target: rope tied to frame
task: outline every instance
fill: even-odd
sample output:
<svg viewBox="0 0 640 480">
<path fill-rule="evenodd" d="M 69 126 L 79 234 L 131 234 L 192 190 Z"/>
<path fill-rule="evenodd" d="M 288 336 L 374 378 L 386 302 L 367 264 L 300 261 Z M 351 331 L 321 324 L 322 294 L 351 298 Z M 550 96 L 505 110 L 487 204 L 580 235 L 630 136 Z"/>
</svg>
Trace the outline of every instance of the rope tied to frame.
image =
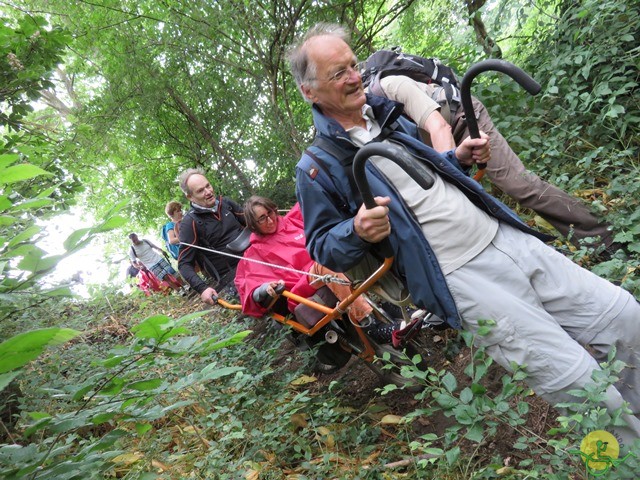
<svg viewBox="0 0 640 480">
<path fill-rule="evenodd" d="M 329 274 L 321 275 L 311 273 L 284 266 L 273 264 L 255 259 L 246 258 L 240 255 L 215 250 L 196 245 L 183 242 L 180 242 L 181 245 L 189 246 L 195 248 L 205 251 L 241 260 L 257 263 L 261 265 L 296 273 L 314 278 L 311 284 L 320 283 L 334 283 L 342 285 L 350 285 L 351 282 L 348 281 Z"/>
</svg>

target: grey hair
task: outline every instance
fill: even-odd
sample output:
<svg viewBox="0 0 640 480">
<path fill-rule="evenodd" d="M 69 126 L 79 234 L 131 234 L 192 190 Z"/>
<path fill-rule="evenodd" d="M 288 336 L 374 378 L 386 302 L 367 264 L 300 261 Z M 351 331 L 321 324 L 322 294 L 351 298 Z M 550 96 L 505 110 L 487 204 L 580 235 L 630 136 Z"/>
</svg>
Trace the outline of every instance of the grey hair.
<svg viewBox="0 0 640 480">
<path fill-rule="evenodd" d="M 186 196 L 191 195 L 191 192 L 187 184 L 190 177 L 194 175 L 199 175 L 206 176 L 204 170 L 199 167 L 195 168 L 190 168 L 181 173 L 178 178 L 178 182 L 181 189 Z"/>
<path fill-rule="evenodd" d="M 317 66 L 310 60 L 306 46 L 309 40 L 315 37 L 322 36 L 333 36 L 339 38 L 349 45 L 351 38 L 349 31 L 344 27 L 338 24 L 320 22 L 309 29 L 302 38 L 290 46 L 287 52 L 287 58 L 291 72 L 298 88 L 305 101 L 309 102 L 302 90 L 302 85 L 308 84 L 314 80 L 317 73 Z"/>
</svg>

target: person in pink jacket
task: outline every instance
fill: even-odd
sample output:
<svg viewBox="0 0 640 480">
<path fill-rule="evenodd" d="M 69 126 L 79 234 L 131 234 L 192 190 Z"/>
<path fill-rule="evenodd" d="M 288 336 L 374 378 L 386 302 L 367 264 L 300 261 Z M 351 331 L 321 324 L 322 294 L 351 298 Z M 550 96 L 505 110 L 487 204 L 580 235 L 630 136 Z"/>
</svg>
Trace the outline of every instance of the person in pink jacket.
<svg viewBox="0 0 640 480">
<path fill-rule="evenodd" d="M 252 231 L 249 248 L 245 251 L 236 271 L 235 284 L 241 300 L 243 313 L 256 317 L 263 317 L 272 299 L 276 296 L 274 288 L 279 284 L 284 284 L 286 289 L 302 297 L 312 297 L 318 288 L 326 285 L 338 299 L 346 298 L 351 292 L 349 286 L 331 282 L 326 283 L 319 281 L 313 275 L 332 275 L 347 280 L 343 274 L 333 272 L 312 260 L 306 249 L 303 220 L 298 203 L 284 216 L 280 216 L 273 200 L 253 195 L 246 203 L 244 209 L 247 227 Z M 355 322 L 366 325 L 376 322 L 364 318 L 371 314 L 372 308 L 363 297 L 359 297 L 349 308 L 348 315 Z M 391 341 L 392 325 L 382 324 L 369 333 L 386 343 Z M 288 308 L 292 313 L 296 304 L 289 299 Z M 303 275 L 299 271 L 308 272 L 313 276 Z M 288 269 L 277 268 L 270 265 L 279 265 Z"/>
</svg>

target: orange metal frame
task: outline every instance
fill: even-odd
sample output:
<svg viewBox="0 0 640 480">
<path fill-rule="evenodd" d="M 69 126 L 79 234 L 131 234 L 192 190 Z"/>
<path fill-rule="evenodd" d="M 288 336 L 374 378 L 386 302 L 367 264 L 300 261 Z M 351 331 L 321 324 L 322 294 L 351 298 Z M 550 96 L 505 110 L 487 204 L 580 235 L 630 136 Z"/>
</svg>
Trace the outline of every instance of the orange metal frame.
<svg viewBox="0 0 640 480">
<path fill-rule="evenodd" d="M 296 331 L 311 337 L 329 323 L 334 320 L 338 319 L 346 313 L 348 306 L 352 304 L 356 298 L 363 294 L 385 274 L 390 268 L 393 262 L 393 257 L 385 258 L 381 266 L 368 278 L 360 284 L 348 297 L 343 300 L 334 308 L 318 303 L 285 290 L 281 295 L 298 303 L 306 305 L 325 314 L 311 329 L 307 327 L 289 316 L 285 316 L 272 312 L 268 313 L 275 321 L 288 326 Z M 356 328 L 360 339 L 364 347 L 364 351 L 358 352 L 358 356 L 364 360 L 370 362 L 374 361 L 375 351 L 367 337 L 363 332 L 361 328 Z M 232 304 L 220 298 L 216 298 L 217 303 L 226 308 L 234 310 L 241 310 L 241 305 Z"/>
</svg>

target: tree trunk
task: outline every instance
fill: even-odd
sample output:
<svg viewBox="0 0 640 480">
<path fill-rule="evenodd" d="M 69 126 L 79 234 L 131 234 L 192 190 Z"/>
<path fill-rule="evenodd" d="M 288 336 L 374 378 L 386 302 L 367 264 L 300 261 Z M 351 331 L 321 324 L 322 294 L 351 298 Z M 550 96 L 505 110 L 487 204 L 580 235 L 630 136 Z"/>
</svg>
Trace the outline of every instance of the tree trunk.
<svg viewBox="0 0 640 480">
<path fill-rule="evenodd" d="M 477 41 L 480 44 L 487 55 L 492 58 L 502 58 L 502 52 L 500 48 L 493 39 L 487 32 L 485 25 L 482 19 L 480 10 L 486 2 L 486 0 L 465 0 L 470 19 L 469 22 L 475 32 Z"/>
<path fill-rule="evenodd" d="M 215 153 L 219 155 L 223 161 L 232 167 L 242 184 L 248 194 L 253 190 L 251 183 L 239 165 L 229 156 L 227 152 L 215 139 L 204 125 L 200 121 L 196 115 L 176 91 L 171 87 L 167 87 L 167 91 L 177 106 L 180 112 L 185 115 L 207 142 Z"/>
</svg>

